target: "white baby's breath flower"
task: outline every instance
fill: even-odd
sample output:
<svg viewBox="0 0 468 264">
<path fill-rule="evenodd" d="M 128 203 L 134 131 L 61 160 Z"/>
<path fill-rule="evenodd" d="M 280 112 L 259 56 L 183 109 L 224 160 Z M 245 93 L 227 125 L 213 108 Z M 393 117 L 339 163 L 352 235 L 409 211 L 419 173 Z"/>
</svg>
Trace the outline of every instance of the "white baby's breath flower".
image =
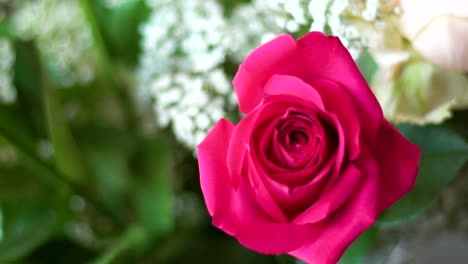
<svg viewBox="0 0 468 264">
<path fill-rule="evenodd" d="M 6 104 L 14 102 L 16 98 L 16 90 L 13 84 L 13 66 L 15 58 L 15 54 L 13 50 L 12 44 L 9 40 L 0 38 L 0 98 L 0 102 Z"/>
<path fill-rule="evenodd" d="M 275 0 L 271 1 L 257 0 L 253 0 L 253 3 L 239 5 L 233 12 L 232 16 L 229 18 L 230 32 L 233 40 L 230 46 L 230 52 L 232 56 L 237 62 L 241 62 L 250 52 L 261 44 L 265 43 L 277 36 L 287 32 L 293 33 L 299 31 L 303 26 L 307 25 L 310 21 L 306 14 L 303 0 Z"/>
<path fill-rule="evenodd" d="M 187 146 L 193 149 L 206 135 L 209 129 L 221 118 L 225 115 L 226 107 L 232 104 L 232 97 L 233 91 L 222 67 L 231 42 L 227 39 L 229 32 L 223 16 L 221 8 L 216 1 L 196 0 L 186 1 L 148 0 L 147 3 L 153 10 L 151 17 L 141 30 L 143 36 L 142 43 L 143 52 L 140 58 L 140 65 L 137 73 L 139 98 L 143 100 L 152 99 L 157 117 L 157 124 L 162 127 L 171 126 L 176 137 Z"/>
<path fill-rule="evenodd" d="M 53 79 L 57 81 L 59 85 L 65 87 L 77 84 L 85 84 L 94 78 L 94 74 L 96 62 L 96 55 L 92 45 L 92 35 L 88 27 L 77 1 L 71 0 L 38 0 L 34 1 L 25 1 L 20 3 L 12 18 L 14 28 L 17 34 L 22 38 L 26 39 L 37 38 L 38 46 L 42 55 L 46 58 L 47 65 L 53 75 Z"/>
<path fill-rule="evenodd" d="M 395 4 L 393 0 L 370 0 L 366 1 L 358 0 L 295 0 L 291 1 L 281 0 L 268 1 L 260 0 L 253 0 L 253 3 L 239 6 L 234 12 L 230 24 L 233 28 L 234 35 L 239 35 L 240 43 L 251 42 L 246 44 L 245 47 L 255 47 L 267 40 L 271 39 L 269 36 L 287 32 L 291 33 L 295 33 L 299 32 L 303 33 L 304 29 L 312 31 L 320 31 L 340 37 L 341 42 L 349 49 L 354 58 L 357 58 L 363 49 L 367 48 L 368 42 L 366 36 L 360 34 L 360 30 L 356 27 L 356 23 L 366 23 L 374 27 L 381 27 L 385 24 L 382 17 L 394 9 Z M 240 48 L 241 52 L 233 51 L 233 53 L 239 53 L 245 56 L 244 49 L 251 50 L 246 48 Z"/>
<path fill-rule="evenodd" d="M 15 165 L 16 165 L 18 159 L 17 154 L 13 146 L 10 145 L 5 139 L 0 136 L 0 166 L 5 167 L 11 167 Z"/>
</svg>

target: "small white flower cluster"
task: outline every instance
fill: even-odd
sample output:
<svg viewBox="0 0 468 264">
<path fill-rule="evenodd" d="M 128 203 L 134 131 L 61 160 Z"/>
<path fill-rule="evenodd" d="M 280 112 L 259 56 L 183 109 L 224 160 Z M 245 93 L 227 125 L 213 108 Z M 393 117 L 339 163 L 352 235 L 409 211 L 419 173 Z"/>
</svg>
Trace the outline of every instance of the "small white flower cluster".
<svg viewBox="0 0 468 264">
<path fill-rule="evenodd" d="M 16 96 L 16 90 L 13 84 L 13 66 L 15 58 L 15 54 L 11 43 L 9 40 L 0 38 L 0 98 L 0 102 L 6 104 L 15 102 Z"/>
<path fill-rule="evenodd" d="M 338 36 L 342 42 L 350 51 L 354 58 L 358 56 L 362 49 L 368 46 L 368 41 L 366 36 L 362 33 L 360 28 L 361 24 L 368 24 L 372 26 L 379 27 L 386 26 L 381 18 L 389 12 L 397 12 L 393 9 L 396 5 L 393 0 L 369 0 L 365 1 L 359 0 L 274 0 L 270 1 L 258 0 L 253 0 L 253 3 L 240 6 L 235 10 L 231 20 L 230 25 L 234 27 L 234 33 L 242 41 L 235 46 L 240 48 L 232 52 L 245 55 L 244 46 L 249 49 L 267 41 L 279 33 L 286 32 L 295 33 L 301 31 L 321 31 L 333 35 Z"/>
<path fill-rule="evenodd" d="M 72 0 L 38 0 L 34 1 L 26 1 L 20 5 L 13 16 L 13 23 L 15 30 L 20 37 L 26 39 L 37 38 L 40 51 L 45 58 L 54 78 L 60 86 L 66 87 L 78 84 L 85 84 L 91 81 L 94 77 L 94 72 L 97 58 L 92 41 L 92 33 L 88 27 L 80 8 L 78 1 Z"/>
<path fill-rule="evenodd" d="M 206 136 L 207 132 L 221 117 L 225 116 L 226 106 L 232 105 L 233 92 L 222 67 L 228 48 L 227 29 L 221 8 L 215 0 L 148 0 L 148 5 L 153 8 L 153 13 L 149 20 L 142 28 L 142 53 L 137 74 L 138 78 L 138 89 L 139 97 L 144 100 L 152 99 L 157 117 L 158 125 L 164 127 L 171 125 L 176 137 L 188 147 L 193 149 Z"/>
<path fill-rule="evenodd" d="M 261 44 L 262 44 L 285 32 L 286 23 L 295 28 L 297 24 L 290 14 L 283 9 L 280 9 L 273 14 L 268 14 L 267 10 L 268 6 L 272 6 L 276 7 L 280 6 L 280 1 L 276 0 L 270 1 L 272 2 L 261 0 L 253 0 L 253 2 L 249 4 L 244 4 L 240 5 L 234 10 L 232 15 L 229 19 L 230 31 L 233 40 L 229 48 L 230 55 L 239 63 L 253 50 Z M 295 0 L 291 0 L 291 2 L 298 2 Z"/>
</svg>

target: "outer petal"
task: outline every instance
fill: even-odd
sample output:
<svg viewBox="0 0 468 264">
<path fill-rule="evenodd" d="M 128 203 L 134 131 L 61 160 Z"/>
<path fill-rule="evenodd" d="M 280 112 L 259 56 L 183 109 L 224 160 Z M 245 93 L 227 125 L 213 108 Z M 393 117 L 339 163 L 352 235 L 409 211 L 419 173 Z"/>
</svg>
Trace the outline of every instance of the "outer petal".
<svg viewBox="0 0 468 264">
<path fill-rule="evenodd" d="M 373 154 L 378 163 L 380 171 L 380 198 L 379 211 L 383 211 L 398 200 L 413 188 L 416 179 L 421 150 L 415 145 L 402 136 L 392 125 L 385 121 L 380 128 L 375 145 L 373 149 Z"/>
<path fill-rule="evenodd" d="M 249 158 L 245 161 L 248 162 L 248 167 L 247 165 L 248 170 L 250 185 L 252 188 L 256 198 L 259 203 L 265 211 L 274 219 L 279 222 L 288 222 L 284 214 L 279 207 L 261 180 L 260 176 L 255 165 L 255 161 L 253 160 L 252 153 L 249 153 Z"/>
<path fill-rule="evenodd" d="M 369 151 L 365 150 L 366 153 L 362 157 L 362 171 L 366 176 L 362 181 L 360 187 L 355 191 L 355 195 L 341 208 L 336 211 L 333 216 L 327 219 L 327 224 L 324 228 L 324 232 L 318 238 L 308 241 L 304 247 L 288 253 L 294 256 L 309 263 L 326 264 L 336 264 L 345 251 L 357 237 L 375 222 L 379 212 L 378 207 L 379 188 L 380 184 L 379 169 L 375 161 Z"/>
<path fill-rule="evenodd" d="M 282 75 L 275 74 L 268 80 L 264 87 L 264 92 L 268 94 L 275 95 L 285 95 L 285 94 L 299 97 L 305 100 L 311 101 L 313 103 L 320 109 L 324 109 L 323 103 L 319 93 L 312 87 L 309 84 L 305 83 L 300 79 L 294 76 Z"/>
<path fill-rule="evenodd" d="M 289 58 L 296 48 L 296 41 L 289 35 L 282 35 L 262 45 L 251 53 L 240 66 L 233 80 L 234 88 L 238 99 L 240 111 L 244 113 L 250 112 L 260 102 L 264 95 L 262 87 L 265 80 L 275 73 L 276 68 Z"/>
<path fill-rule="evenodd" d="M 313 80 L 318 78 L 331 80 L 337 82 L 348 91 L 355 104 L 355 108 L 361 118 L 365 118 L 367 123 L 365 133 L 370 142 L 373 142 L 383 117 L 382 109 L 350 54 L 337 37 L 327 36 L 319 32 L 311 32 L 298 40 L 298 50 L 293 59 L 297 64 L 297 76 L 302 79 L 307 83 L 313 83 Z"/>
<path fill-rule="evenodd" d="M 246 147 L 250 139 L 251 135 L 262 109 L 258 108 L 254 111 L 253 111 L 241 120 L 234 130 L 231 138 L 230 147 L 227 153 L 227 163 L 228 169 L 232 179 L 231 185 L 235 188 L 238 186 L 243 168 L 243 165 L 245 161 L 245 157 L 247 149 Z"/>
<path fill-rule="evenodd" d="M 200 181 L 202 190 L 208 210 L 211 216 L 215 217 L 218 215 L 226 214 L 226 209 L 225 205 L 229 202 L 231 190 L 230 177 L 226 162 L 226 158 L 228 151 L 230 139 L 234 129 L 234 125 L 227 120 L 221 118 L 208 134 L 204 140 L 198 145 L 198 159 L 200 174 Z M 233 232 L 230 227 L 226 227 L 225 231 L 231 234 Z"/>
</svg>

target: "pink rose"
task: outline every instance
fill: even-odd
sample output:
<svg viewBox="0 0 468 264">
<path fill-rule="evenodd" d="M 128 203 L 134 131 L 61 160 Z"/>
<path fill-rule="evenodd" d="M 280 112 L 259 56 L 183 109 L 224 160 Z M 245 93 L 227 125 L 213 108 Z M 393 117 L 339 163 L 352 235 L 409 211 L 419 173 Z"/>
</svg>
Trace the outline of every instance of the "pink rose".
<svg viewBox="0 0 468 264">
<path fill-rule="evenodd" d="M 413 187 L 417 173 L 420 150 L 405 138 L 384 119 L 381 108 L 349 53 L 336 37 L 328 37 L 318 32 L 312 32 L 296 41 L 289 35 L 280 36 L 254 50 L 239 68 L 233 82 L 240 109 L 245 116 L 236 126 L 223 118 L 217 123 L 198 147 L 198 155 L 201 186 L 208 210 L 215 226 L 236 237 L 241 244 L 256 251 L 268 254 L 290 254 L 309 263 L 336 263 L 350 244 L 365 230 L 373 224 L 380 213 L 398 200 Z"/>
</svg>

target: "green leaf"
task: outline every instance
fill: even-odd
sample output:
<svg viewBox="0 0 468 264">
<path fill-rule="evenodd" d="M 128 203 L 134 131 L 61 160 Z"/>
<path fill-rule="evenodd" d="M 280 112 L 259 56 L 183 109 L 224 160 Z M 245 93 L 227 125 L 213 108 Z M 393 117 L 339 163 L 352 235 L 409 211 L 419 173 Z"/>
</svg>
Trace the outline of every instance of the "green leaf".
<svg viewBox="0 0 468 264">
<path fill-rule="evenodd" d="M 151 141 L 146 143 L 143 150 L 138 157 L 140 172 L 140 177 L 136 181 L 134 191 L 134 200 L 139 220 L 156 238 L 167 234 L 172 231 L 174 224 L 174 215 L 173 211 L 174 197 L 171 178 L 170 158 L 169 145 L 164 141 L 160 139 Z"/>
<path fill-rule="evenodd" d="M 109 57 L 120 60 L 131 66 L 135 66 L 138 62 L 138 58 L 140 50 L 140 43 L 141 35 L 139 30 L 140 26 L 149 16 L 151 12 L 150 8 L 146 5 L 144 0 L 135 0 L 123 3 L 113 8 L 108 8 L 100 1 L 91 1 L 88 3 L 82 3 L 87 5 L 87 13 L 92 16 L 94 30 L 100 34 L 101 49 L 105 48 L 109 53 Z M 88 20 L 91 18 L 88 15 Z"/>
<path fill-rule="evenodd" d="M 40 54 L 36 53 L 40 65 L 41 73 L 41 90 L 44 101 L 47 128 L 48 128 L 49 135 L 54 151 L 54 155 L 57 168 L 61 171 L 71 180 L 75 182 L 84 182 L 87 175 L 80 151 L 72 135 L 67 123 L 65 122 L 61 105 L 54 89 L 49 84 L 46 71 L 40 59 Z"/>
<path fill-rule="evenodd" d="M 136 1 L 130 1 L 123 4 L 114 10 L 110 20 L 111 24 L 109 30 L 110 43 L 115 45 L 113 52 L 116 57 L 120 57 L 130 65 L 137 65 L 140 51 L 140 43 L 141 35 L 139 30 L 140 26 L 150 15 L 150 9 L 146 6 L 144 1 L 140 0 Z"/>
<path fill-rule="evenodd" d="M 220 4 L 223 5 L 224 12 L 225 16 L 227 16 L 231 15 L 234 10 L 240 5 L 247 4 L 251 1 L 247 0 L 240 0 L 236 1 L 226 0 L 219 0 Z"/>
<path fill-rule="evenodd" d="M 113 245 L 94 261 L 90 262 L 90 264 L 108 264 L 115 263 L 116 259 L 122 255 L 125 251 L 129 251 L 133 248 L 140 246 L 142 242 L 146 241 L 146 235 L 145 230 L 141 227 L 137 225 L 132 225 L 123 233 L 121 237 L 116 240 L 114 245 Z"/>
<path fill-rule="evenodd" d="M 33 42 L 15 41 L 15 52 L 16 54 L 14 66 L 14 86 L 16 87 L 18 95 L 15 105 L 16 108 L 12 107 L 15 111 L 15 119 L 16 119 L 25 120 L 24 125 L 27 130 L 27 133 L 36 138 L 41 138 L 42 139 L 47 137 L 47 131 L 45 118 L 43 100 L 40 86 L 41 82 L 41 74 L 39 58 L 35 49 Z M 30 109 L 34 109 L 34 111 L 29 111 Z"/>
<path fill-rule="evenodd" d="M 459 134 L 467 141 L 468 141 L 468 121 L 467 123 L 468 117 L 468 109 L 463 110 L 453 111 L 453 116 L 451 119 L 447 120 L 447 124 L 446 125 L 451 129 L 455 131 Z"/>
<path fill-rule="evenodd" d="M 3 210 L 3 221 L 4 229 L 3 238 L 0 242 L 0 263 L 8 263 L 26 255 L 47 240 L 55 231 L 59 221 L 58 216 L 55 211 L 49 207 L 44 207 L 44 204 L 39 201 L 19 202 L 16 206 L 4 207 Z"/>
<path fill-rule="evenodd" d="M 128 156 L 126 152 L 124 152 L 120 142 L 113 142 L 113 144 L 97 137 L 83 144 L 83 148 L 88 163 L 94 177 L 93 185 L 96 187 L 97 197 L 115 216 L 122 218 L 127 217 L 127 212 L 122 210 L 129 187 L 130 173 L 128 167 Z"/>
<path fill-rule="evenodd" d="M 261 254 L 244 247 L 231 237 L 225 235 L 218 232 L 177 232 L 166 240 L 153 249 L 153 256 L 148 263 L 162 263 L 166 264 L 173 263 L 186 263 L 221 264 L 280 264 L 283 259 L 291 260 L 291 264 L 295 263 L 291 256 L 281 256 L 278 262 L 278 256 L 267 255 Z M 213 228 L 209 231 L 215 231 Z"/>
<path fill-rule="evenodd" d="M 368 253 L 370 248 L 375 244 L 377 237 L 376 228 L 372 227 L 367 230 L 355 241 L 353 243 L 345 252 L 341 259 L 340 258 L 339 264 L 349 264 L 364 263 L 365 258 Z"/>
<path fill-rule="evenodd" d="M 4 223 L 3 218 L 3 211 L 1 207 L 0 208 L 0 241 L 2 241 L 4 236 L 4 226 L 3 221 Z"/>
<path fill-rule="evenodd" d="M 368 83 L 370 83 L 371 82 L 374 75 L 377 71 L 378 70 L 378 66 L 376 62 L 370 53 L 366 50 L 365 50 L 360 53 L 358 58 L 357 58 L 356 62 L 361 72 Z"/>
<path fill-rule="evenodd" d="M 379 217 L 378 224 L 382 226 L 389 226 L 396 225 L 415 218 L 427 208 L 428 208 L 446 186 L 458 175 L 460 170 L 468 159 L 468 146 L 463 139 L 446 128 L 439 126 L 422 126 L 400 125 L 398 128 L 402 134 L 422 149 L 422 154 L 419 166 L 419 172 L 414 189 Z"/>
<path fill-rule="evenodd" d="M 0 106 L 0 134 L 4 140 L 6 140 L 16 151 L 24 168 L 28 170 L 30 177 L 34 177 L 40 180 L 42 184 L 46 185 L 52 190 L 56 190 L 63 194 L 70 190 L 67 180 L 64 181 L 63 175 L 52 166 L 41 159 L 36 150 L 36 145 L 26 126 L 21 123 L 15 115 L 7 109 Z M 6 173 L 2 173 L 2 176 L 7 175 Z M 16 189 L 18 189 L 18 185 L 16 185 Z M 26 185 L 20 185 L 23 187 Z"/>
<path fill-rule="evenodd" d="M 0 19 L 0 37 L 2 37 L 11 38 L 13 34 L 12 35 L 11 28 L 11 27 L 7 20 L 2 20 L 1 16 Z"/>
<path fill-rule="evenodd" d="M 302 263 L 300 264 L 305 263 L 289 255 L 283 254 L 285 255 L 279 255 L 275 256 L 275 263 L 278 264 L 293 264 Z"/>
</svg>

